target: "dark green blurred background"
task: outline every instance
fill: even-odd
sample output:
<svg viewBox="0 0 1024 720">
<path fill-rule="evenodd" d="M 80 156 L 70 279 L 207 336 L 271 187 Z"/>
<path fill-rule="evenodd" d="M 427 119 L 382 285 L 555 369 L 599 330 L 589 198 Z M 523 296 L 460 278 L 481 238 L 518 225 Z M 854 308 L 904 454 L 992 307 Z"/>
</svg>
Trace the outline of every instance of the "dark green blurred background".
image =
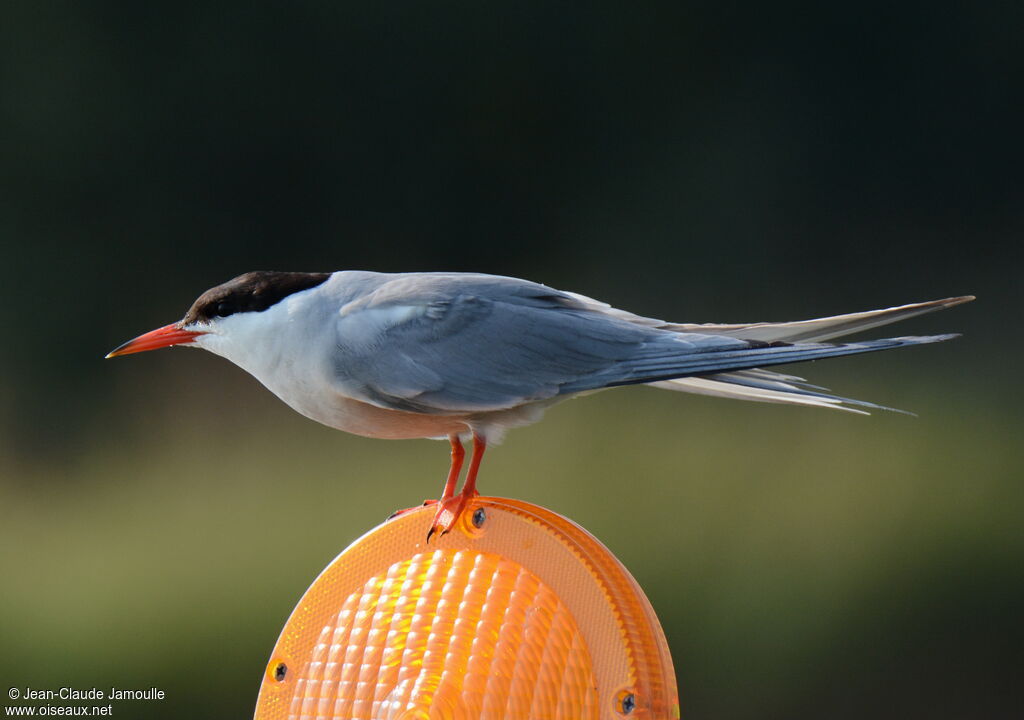
<svg viewBox="0 0 1024 720">
<path fill-rule="evenodd" d="M 276 634 L 306 585 L 337 552 L 392 511 L 438 493 L 447 464 L 445 446 L 427 441 L 385 442 L 347 436 L 298 417 L 239 370 L 214 356 L 179 349 L 104 363 L 103 354 L 129 337 L 179 318 L 202 290 L 251 269 L 476 270 L 527 277 L 647 314 L 679 321 L 787 320 L 975 292 L 977 303 L 902 325 L 891 334 L 963 331 L 956 342 L 793 368 L 838 392 L 919 412 L 865 417 L 628 389 L 567 403 L 489 454 L 481 479 L 485 493 L 526 498 L 576 519 L 619 555 L 649 593 L 673 649 L 685 718 L 1019 717 L 1024 551 L 1019 357 L 1024 177 L 1021 170 L 1022 6 L 999 3 L 291 3 L 179 3 L 9 2 L 0 6 L 0 321 L 0 673 L 12 687 L 160 687 L 167 701 L 115 705 L 116 717 L 248 717 Z"/>
</svg>

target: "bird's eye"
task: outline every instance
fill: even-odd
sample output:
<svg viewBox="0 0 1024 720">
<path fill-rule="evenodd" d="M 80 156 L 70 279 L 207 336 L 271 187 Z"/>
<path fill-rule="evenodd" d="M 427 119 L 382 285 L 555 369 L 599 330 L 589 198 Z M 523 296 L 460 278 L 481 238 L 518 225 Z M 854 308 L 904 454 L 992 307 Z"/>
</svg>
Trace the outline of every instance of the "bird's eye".
<svg viewBox="0 0 1024 720">
<path fill-rule="evenodd" d="M 214 311 L 217 316 L 224 317 L 232 314 L 234 310 L 230 302 L 226 301 L 220 301 L 215 305 Z"/>
</svg>

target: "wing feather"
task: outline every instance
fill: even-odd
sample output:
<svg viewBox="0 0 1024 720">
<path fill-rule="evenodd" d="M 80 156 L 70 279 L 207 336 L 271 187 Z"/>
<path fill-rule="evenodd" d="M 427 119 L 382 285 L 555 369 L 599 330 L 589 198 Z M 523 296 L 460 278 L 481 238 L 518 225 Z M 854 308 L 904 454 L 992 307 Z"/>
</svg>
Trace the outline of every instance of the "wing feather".
<svg viewBox="0 0 1024 720">
<path fill-rule="evenodd" d="M 835 407 L 861 412 L 843 405 L 875 408 L 880 406 L 831 395 L 799 378 L 759 369 L 768 366 L 940 341 L 954 335 L 907 337 L 839 344 L 820 341 L 969 301 L 969 296 L 793 323 L 757 323 L 742 325 L 684 325 L 640 317 L 581 296 L 522 280 L 487 275 L 418 273 L 395 276 L 346 304 L 339 311 L 333 373 L 346 394 L 386 408 L 434 414 L 461 414 L 497 411 L 574 393 L 627 384 L 653 384 L 659 387 L 754 400 Z"/>
</svg>

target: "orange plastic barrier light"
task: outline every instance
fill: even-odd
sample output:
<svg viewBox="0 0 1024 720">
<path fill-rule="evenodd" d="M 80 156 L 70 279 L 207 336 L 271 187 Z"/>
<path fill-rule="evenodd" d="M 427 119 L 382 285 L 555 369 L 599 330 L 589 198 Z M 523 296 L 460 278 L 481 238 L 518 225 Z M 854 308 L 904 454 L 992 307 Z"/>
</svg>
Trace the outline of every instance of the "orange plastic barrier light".
<svg viewBox="0 0 1024 720">
<path fill-rule="evenodd" d="M 679 718 L 679 707 L 674 671 L 665 638 L 651 606 L 632 576 L 604 546 L 579 526 L 549 510 L 517 500 L 478 497 L 447 536 L 424 542 L 435 508 L 416 509 L 378 526 L 341 553 L 310 586 L 287 622 L 273 652 L 261 686 L 255 716 L 258 720 L 339 718 L 369 720 Z"/>
</svg>

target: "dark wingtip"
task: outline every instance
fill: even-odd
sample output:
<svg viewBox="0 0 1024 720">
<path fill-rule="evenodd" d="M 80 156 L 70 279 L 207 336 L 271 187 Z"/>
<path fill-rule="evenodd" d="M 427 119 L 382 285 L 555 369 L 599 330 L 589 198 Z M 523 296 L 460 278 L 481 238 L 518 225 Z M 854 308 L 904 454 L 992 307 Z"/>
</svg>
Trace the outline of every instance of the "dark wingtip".
<svg viewBox="0 0 1024 720">
<path fill-rule="evenodd" d="M 961 296 L 957 296 L 948 298 L 937 302 L 941 303 L 945 307 L 954 307 L 954 306 L 970 302 L 975 300 L 977 296 L 971 295 L 965 295 Z"/>
</svg>

